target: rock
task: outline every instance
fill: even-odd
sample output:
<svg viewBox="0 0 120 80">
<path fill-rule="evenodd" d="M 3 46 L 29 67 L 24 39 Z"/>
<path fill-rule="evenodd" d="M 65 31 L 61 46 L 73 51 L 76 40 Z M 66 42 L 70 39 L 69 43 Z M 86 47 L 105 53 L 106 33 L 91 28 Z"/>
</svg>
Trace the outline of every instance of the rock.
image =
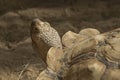
<svg viewBox="0 0 120 80">
<path fill-rule="evenodd" d="M 91 72 L 92 74 L 93 80 L 101 80 L 101 78 L 103 75 L 106 69 L 106 68 L 105 64 L 102 63 L 95 59 L 91 59 L 89 60 L 88 60 L 87 64 L 88 68 Z"/>
<path fill-rule="evenodd" d="M 57 80 L 55 78 L 57 77 L 52 77 L 46 73 L 46 70 L 45 70 L 41 72 L 38 76 L 36 80 Z"/>
<path fill-rule="evenodd" d="M 61 64 L 60 60 L 63 54 L 63 53 L 62 49 L 57 48 L 55 47 L 51 47 L 48 52 L 47 55 L 47 63 L 48 67 L 54 71 L 56 71 L 56 73 L 60 70 L 63 64 Z"/>
<path fill-rule="evenodd" d="M 120 38 L 120 28 L 117 29 L 112 31 L 104 34 L 105 36 L 105 38 L 106 44 L 100 46 L 102 47 L 98 47 L 97 50 L 99 50 L 100 53 L 102 53 L 102 55 L 106 56 L 106 58 L 110 61 L 116 62 L 120 63 L 120 52 L 119 54 L 120 50 L 120 42 L 119 44 Z"/>
<path fill-rule="evenodd" d="M 80 34 L 88 36 L 93 37 L 101 33 L 96 29 L 92 28 L 86 28 L 82 30 L 78 33 Z"/>
<path fill-rule="evenodd" d="M 77 36 L 78 38 L 78 34 L 71 31 L 69 31 L 65 33 L 62 38 L 62 42 L 65 47 L 69 47 L 75 43 L 76 41 Z"/>
<path fill-rule="evenodd" d="M 119 76 L 120 78 L 120 69 L 114 69 L 110 68 L 109 70 L 108 68 L 103 76 L 102 80 L 120 80 Z"/>
<path fill-rule="evenodd" d="M 36 80 L 58 80 L 59 77 L 63 77 L 66 73 L 65 72 L 67 71 L 64 71 L 63 66 L 64 63 L 61 62 L 63 56 L 63 52 L 62 49 L 60 49 L 56 47 L 51 47 L 48 52 L 47 55 L 47 68 L 39 74 Z"/>
<path fill-rule="evenodd" d="M 111 32 L 106 33 L 99 35 L 100 37 L 104 36 L 105 38 L 106 39 L 102 38 L 89 37 L 86 39 L 85 40 L 76 42 L 73 46 L 72 44 L 71 47 L 67 48 L 64 49 L 63 54 L 62 51 L 60 53 L 58 48 L 58 50 L 55 48 L 51 48 L 48 53 L 48 58 L 47 64 L 48 62 L 48 68 L 45 70 L 44 71 L 48 70 L 49 73 L 48 75 L 44 72 L 41 73 L 40 76 L 42 75 L 43 76 L 45 75 L 50 76 L 49 74 L 53 74 L 54 76 L 49 77 L 50 80 L 55 80 L 55 78 L 58 78 L 59 72 L 61 71 L 61 69 L 65 76 L 61 76 L 63 77 L 63 80 L 80 80 L 78 79 L 85 80 L 106 80 L 104 79 L 113 80 L 117 79 L 119 80 L 119 74 L 116 73 L 119 73 L 119 67 L 113 67 L 110 65 L 105 64 L 109 62 L 110 62 L 114 63 L 113 66 L 115 63 L 116 62 L 119 66 L 119 62 L 117 62 L 117 58 L 119 61 L 120 57 L 116 55 L 119 55 L 119 44 L 117 44 L 119 40 L 119 36 L 114 36 L 119 34 L 119 29 L 117 29 Z M 98 55 L 100 51 L 106 57 L 101 56 L 102 58 L 100 59 L 107 59 L 107 62 L 105 61 L 104 63 L 104 60 L 102 61 L 95 55 L 100 56 Z M 106 41 L 107 42 L 103 44 L 99 44 L 99 41 L 102 42 Z M 72 39 L 78 39 L 73 37 L 68 36 L 68 38 Z M 118 32 L 113 36 L 112 32 Z M 65 70 L 65 66 L 67 69 L 65 73 L 63 70 L 64 68 Z M 73 32 L 69 32 L 66 34 L 70 35 L 68 33 L 74 34 Z M 108 75 L 113 77 L 110 78 L 105 78 L 109 76 Z M 96 44 L 96 41 L 98 41 L 98 44 Z M 57 54 L 53 54 L 57 52 L 59 53 Z M 107 54 L 112 54 L 108 56 Z M 68 45 L 72 43 L 70 41 L 70 43 Z M 61 63 L 60 61 L 62 61 L 62 65 Z M 114 45 L 113 46 L 113 47 L 110 46 Z M 97 50 L 97 51 L 95 50 L 96 48 Z M 109 41 L 109 45 L 108 43 Z M 114 62 L 113 60 L 114 58 Z M 42 76 L 41 78 L 43 78 Z M 40 78 L 39 80 L 41 80 Z M 108 53 L 105 53 L 106 52 Z"/>
<path fill-rule="evenodd" d="M 106 66 L 102 63 L 98 61 L 95 59 L 87 59 L 89 60 L 84 60 L 81 62 L 79 62 L 71 66 L 64 80 L 100 80 L 102 76 L 103 75 L 106 68 Z"/>
</svg>

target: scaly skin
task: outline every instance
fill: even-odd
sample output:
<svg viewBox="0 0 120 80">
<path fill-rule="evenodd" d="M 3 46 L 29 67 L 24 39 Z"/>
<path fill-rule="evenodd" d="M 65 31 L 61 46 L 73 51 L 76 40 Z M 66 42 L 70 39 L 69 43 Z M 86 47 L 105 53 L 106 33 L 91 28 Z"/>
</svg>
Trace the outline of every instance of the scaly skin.
<svg viewBox="0 0 120 80">
<path fill-rule="evenodd" d="M 48 51 L 50 47 L 55 47 L 62 48 L 61 40 L 59 35 L 57 31 L 53 28 L 52 28 L 48 22 L 44 22 L 38 19 L 34 19 L 31 24 L 31 36 L 33 47 L 35 50 L 36 51 L 37 51 L 44 62 L 46 63 L 46 56 Z"/>
</svg>

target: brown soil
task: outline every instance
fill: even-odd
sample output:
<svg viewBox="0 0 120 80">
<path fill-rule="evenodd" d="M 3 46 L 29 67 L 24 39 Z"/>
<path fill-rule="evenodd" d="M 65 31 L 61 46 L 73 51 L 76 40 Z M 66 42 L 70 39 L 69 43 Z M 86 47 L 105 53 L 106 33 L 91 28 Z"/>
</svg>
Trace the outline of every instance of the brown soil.
<svg viewBox="0 0 120 80">
<path fill-rule="evenodd" d="M 32 49 L 30 37 L 30 33 L 29 29 L 30 27 L 30 23 L 32 19 L 37 17 L 44 21 L 48 21 L 59 33 L 61 36 L 66 32 L 70 30 L 75 32 L 79 32 L 80 30 L 84 28 L 91 27 L 95 28 L 103 32 L 107 31 L 120 27 L 120 2 L 119 0 L 113 1 L 115 0 L 93 0 L 89 1 L 85 0 L 81 1 L 77 0 L 62 0 L 58 1 L 52 0 L 37 0 L 39 1 L 31 0 L 5 0 L 1 0 L 0 3 L 0 54 L 0 80 L 35 80 L 38 75 L 45 67 L 42 61 L 35 51 Z"/>
</svg>

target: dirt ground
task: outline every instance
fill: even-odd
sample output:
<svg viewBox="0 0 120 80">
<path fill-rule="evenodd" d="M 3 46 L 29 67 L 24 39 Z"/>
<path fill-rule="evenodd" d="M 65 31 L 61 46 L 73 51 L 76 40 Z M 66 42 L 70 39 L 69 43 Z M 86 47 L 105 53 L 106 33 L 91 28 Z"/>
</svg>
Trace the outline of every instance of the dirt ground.
<svg viewBox="0 0 120 80">
<path fill-rule="evenodd" d="M 103 32 L 109 31 L 116 28 L 120 27 L 120 2 L 119 0 L 113 1 L 115 0 L 93 0 L 89 1 L 85 0 L 82 1 L 78 0 L 62 0 L 58 1 L 52 0 L 28 0 L 24 1 L 20 0 L 0 0 L 0 80 L 35 80 L 39 73 L 45 68 L 44 64 L 40 58 L 37 54 L 32 48 L 30 36 L 30 32 L 29 27 L 30 29 L 30 23 L 32 19 L 37 17 L 44 21 L 48 21 L 51 25 L 53 27 L 58 31 L 61 37 L 66 32 L 70 30 L 75 32 L 79 32 L 81 29 L 89 27 L 95 28 Z"/>
</svg>

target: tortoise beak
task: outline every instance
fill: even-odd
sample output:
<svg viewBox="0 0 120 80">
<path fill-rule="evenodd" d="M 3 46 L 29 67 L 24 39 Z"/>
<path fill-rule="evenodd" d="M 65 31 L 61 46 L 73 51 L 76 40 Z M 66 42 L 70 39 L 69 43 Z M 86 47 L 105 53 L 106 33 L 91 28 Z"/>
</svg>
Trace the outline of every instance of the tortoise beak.
<svg viewBox="0 0 120 80">
<path fill-rule="evenodd" d="M 31 23 L 31 26 L 43 25 L 45 23 L 43 22 L 38 18 L 34 19 L 33 20 Z"/>
</svg>

